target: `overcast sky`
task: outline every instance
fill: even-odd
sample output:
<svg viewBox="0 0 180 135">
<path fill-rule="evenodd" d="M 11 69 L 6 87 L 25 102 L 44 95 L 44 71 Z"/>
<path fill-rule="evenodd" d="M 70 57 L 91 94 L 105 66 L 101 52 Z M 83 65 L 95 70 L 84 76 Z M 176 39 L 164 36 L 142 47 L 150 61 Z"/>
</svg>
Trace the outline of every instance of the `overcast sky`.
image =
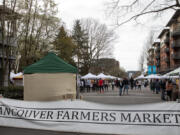
<svg viewBox="0 0 180 135">
<path fill-rule="evenodd" d="M 142 50 L 143 45 L 147 39 L 149 31 L 153 28 L 155 28 L 151 26 L 155 26 L 157 28 L 158 25 L 166 25 L 167 22 L 170 17 L 171 13 L 169 16 L 165 16 L 165 17 L 158 20 L 152 20 L 147 17 L 149 23 L 145 23 L 145 25 L 136 25 L 132 23 L 129 23 L 118 28 L 116 31 L 118 38 L 114 45 L 113 57 L 117 59 L 120 63 L 120 66 L 125 68 L 126 71 L 131 70 L 137 70 L 139 69 L 138 60 Z M 78 19 L 87 18 L 94 18 L 98 20 L 103 23 L 105 23 L 110 27 L 112 26 L 113 22 L 112 18 L 108 18 L 105 14 L 105 6 L 104 4 L 109 0 L 59 0 L 61 1 L 57 1 L 59 5 L 59 16 L 66 25 L 67 29 L 72 29 L 72 27 L 74 20 Z"/>
</svg>

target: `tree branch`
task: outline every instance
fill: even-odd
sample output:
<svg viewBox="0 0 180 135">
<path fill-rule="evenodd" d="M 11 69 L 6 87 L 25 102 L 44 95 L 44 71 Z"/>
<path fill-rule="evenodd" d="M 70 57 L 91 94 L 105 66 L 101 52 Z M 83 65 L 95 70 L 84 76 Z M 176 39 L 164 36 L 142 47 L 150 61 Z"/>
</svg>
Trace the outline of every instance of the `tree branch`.
<svg viewBox="0 0 180 135">
<path fill-rule="evenodd" d="M 175 4 L 167 7 L 165 7 L 161 9 L 149 11 L 142 13 L 138 13 L 140 14 L 135 15 L 123 22 L 119 24 L 119 23 L 116 25 L 120 26 L 134 19 L 136 19 L 141 16 L 144 15 L 148 14 L 153 13 L 161 12 L 169 9 L 174 9 L 172 8 L 177 7 L 177 5 Z"/>
</svg>

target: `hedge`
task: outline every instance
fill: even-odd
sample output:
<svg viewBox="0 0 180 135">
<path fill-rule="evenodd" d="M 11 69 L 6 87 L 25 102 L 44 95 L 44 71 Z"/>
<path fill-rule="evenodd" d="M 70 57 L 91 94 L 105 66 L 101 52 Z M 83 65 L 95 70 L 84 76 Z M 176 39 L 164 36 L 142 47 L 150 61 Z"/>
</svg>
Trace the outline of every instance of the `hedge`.
<svg viewBox="0 0 180 135">
<path fill-rule="evenodd" d="M 19 99 L 23 99 L 23 89 L 25 89 L 21 86 L 9 86 L 7 87 L 0 87 L 0 94 L 2 94 L 2 96 L 6 98 Z"/>
</svg>

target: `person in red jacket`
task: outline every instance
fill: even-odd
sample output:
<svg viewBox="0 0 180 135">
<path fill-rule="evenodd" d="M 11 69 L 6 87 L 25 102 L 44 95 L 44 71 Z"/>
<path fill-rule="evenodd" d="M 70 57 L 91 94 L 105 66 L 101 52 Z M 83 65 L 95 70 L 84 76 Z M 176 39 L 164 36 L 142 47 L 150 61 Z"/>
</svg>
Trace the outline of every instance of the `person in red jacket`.
<svg viewBox="0 0 180 135">
<path fill-rule="evenodd" d="M 103 92 L 103 81 L 100 77 L 99 83 L 99 87 L 100 93 Z"/>
</svg>

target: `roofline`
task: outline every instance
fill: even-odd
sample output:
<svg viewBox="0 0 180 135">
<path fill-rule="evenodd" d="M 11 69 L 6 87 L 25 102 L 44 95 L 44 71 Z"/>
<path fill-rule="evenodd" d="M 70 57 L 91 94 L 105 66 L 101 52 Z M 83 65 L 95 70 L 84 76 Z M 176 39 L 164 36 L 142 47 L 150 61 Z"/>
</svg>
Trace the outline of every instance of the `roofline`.
<svg viewBox="0 0 180 135">
<path fill-rule="evenodd" d="M 160 42 L 154 42 L 152 45 L 154 46 L 156 44 L 160 44 Z"/>
<path fill-rule="evenodd" d="M 159 38 L 161 38 L 164 33 L 170 30 L 168 29 L 170 28 L 166 28 L 162 30 L 158 37 Z"/>
<path fill-rule="evenodd" d="M 176 19 L 179 15 L 180 17 L 180 9 L 177 9 L 176 11 L 171 18 L 167 24 L 166 27 L 170 26 Z"/>
</svg>

